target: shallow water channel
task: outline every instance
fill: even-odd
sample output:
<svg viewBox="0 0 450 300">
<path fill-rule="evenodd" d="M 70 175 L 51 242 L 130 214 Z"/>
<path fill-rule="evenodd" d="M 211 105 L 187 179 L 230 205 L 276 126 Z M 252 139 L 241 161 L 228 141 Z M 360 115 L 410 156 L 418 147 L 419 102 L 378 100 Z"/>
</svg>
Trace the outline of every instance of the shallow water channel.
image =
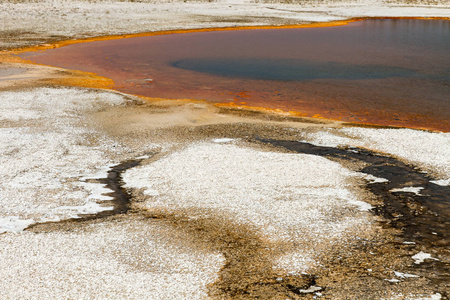
<svg viewBox="0 0 450 300">
<path fill-rule="evenodd" d="M 21 55 L 35 62 L 96 73 L 114 79 L 116 89 L 129 93 L 162 98 L 205 99 L 209 101 L 296 111 L 308 116 L 316 115 L 345 121 L 435 129 L 445 131 L 450 131 L 450 38 L 450 20 L 381 19 L 352 22 L 344 26 L 307 28 L 239 30 L 184 33 L 131 38 L 77 44 L 41 52 L 31 52 Z"/>
</svg>

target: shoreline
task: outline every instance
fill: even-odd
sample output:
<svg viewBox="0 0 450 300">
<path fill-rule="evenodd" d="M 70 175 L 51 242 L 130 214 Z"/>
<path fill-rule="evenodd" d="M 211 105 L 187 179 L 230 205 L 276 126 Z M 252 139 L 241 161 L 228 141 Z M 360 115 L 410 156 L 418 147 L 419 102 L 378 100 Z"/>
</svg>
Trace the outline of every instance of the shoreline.
<svg viewBox="0 0 450 300">
<path fill-rule="evenodd" d="M 40 51 L 62 47 L 75 44 L 102 41 L 130 38 L 177 34 L 203 32 L 226 31 L 245 30 L 285 29 L 308 28 L 316 28 L 342 26 L 355 22 L 367 20 L 428 20 L 450 20 L 450 17 L 386 17 L 382 16 L 378 17 L 356 17 L 342 20 L 322 22 L 320 21 L 306 23 L 283 25 L 254 25 L 242 26 L 220 27 L 206 27 L 202 28 L 180 29 L 142 32 L 130 34 L 108 35 L 103 35 L 92 37 L 77 39 L 70 39 L 53 42 L 41 45 L 20 47 L 3 51 L 7 54 L 5 55 L 11 54 L 15 55 L 26 52 Z"/>
<path fill-rule="evenodd" d="M 146 32 L 131 34 L 104 36 L 93 37 L 84 39 L 72 39 L 59 41 L 49 44 L 7 50 L 0 54 L 0 63 L 17 63 L 27 65 L 54 67 L 50 65 L 42 65 L 17 56 L 21 53 L 43 51 L 75 44 L 140 37 L 187 33 L 204 32 L 246 30 L 255 30 L 297 28 L 308 28 L 327 27 L 344 26 L 354 22 L 366 20 L 388 19 L 399 20 L 412 20 L 416 19 L 423 20 L 450 20 L 450 18 L 442 17 L 356 17 L 350 19 L 338 21 L 324 22 L 314 22 L 307 24 L 302 24 L 271 26 L 253 26 L 219 27 L 190 29 L 184 30 L 184 29 L 165 31 Z M 188 101 L 204 101 L 218 107 L 228 108 L 231 110 L 244 110 L 252 112 L 257 111 L 262 113 L 277 114 L 281 116 L 296 117 L 302 117 L 325 120 L 331 122 L 339 122 L 345 125 L 353 126 L 357 125 L 373 127 L 406 128 L 436 132 L 449 132 L 431 127 L 426 127 L 414 125 L 396 125 L 387 123 L 373 123 L 361 121 L 350 122 L 337 119 L 323 117 L 319 114 L 311 115 L 307 115 L 301 111 L 291 110 L 286 111 L 281 109 L 255 106 L 248 106 L 244 104 L 230 103 L 215 103 L 207 100 L 185 99 Z M 49 83 L 57 85 L 105 89 L 120 92 L 114 88 L 114 82 L 112 79 L 98 75 L 94 73 L 58 68 L 72 74 L 69 77 L 50 80 Z M 143 96 L 136 94 L 132 96 L 136 96 L 146 101 L 162 100 L 161 99 Z M 164 99 L 167 100 L 186 100 L 184 99 Z"/>
</svg>

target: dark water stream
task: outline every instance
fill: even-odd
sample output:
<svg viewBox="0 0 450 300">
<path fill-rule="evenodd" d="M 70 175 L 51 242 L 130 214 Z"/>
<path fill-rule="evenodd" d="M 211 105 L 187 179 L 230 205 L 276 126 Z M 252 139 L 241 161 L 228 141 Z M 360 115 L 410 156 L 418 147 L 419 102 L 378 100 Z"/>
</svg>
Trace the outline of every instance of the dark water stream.
<svg viewBox="0 0 450 300">
<path fill-rule="evenodd" d="M 388 179 L 388 182 L 367 184 L 366 188 L 383 201 L 384 205 L 373 210 L 377 213 L 391 220 L 391 226 L 402 229 L 405 237 L 420 243 L 431 244 L 437 246 L 450 246 L 450 204 L 449 200 L 450 186 L 441 186 L 431 182 L 433 178 L 411 165 L 406 164 L 392 157 L 383 155 L 359 148 L 351 148 L 345 149 L 312 145 L 308 143 L 296 141 L 268 140 L 259 139 L 259 141 L 288 149 L 295 152 L 322 156 L 328 158 L 351 162 L 363 163 L 367 166 L 358 171 L 380 178 Z M 419 195 L 409 192 L 391 192 L 392 189 L 411 187 L 423 187 Z"/>
<path fill-rule="evenodd" d="M 371 210 L 377 215 L 383 216 L 386 221 L 386 226 L 401 230 L 401 235 L 404 240 L 421 246 L 431 252 L 437 253 L 446 259 L 439 261 L 435 261 L 430 264 L 421 265 L 428 273 L 427 280 L 433 285 L 442 283 L 448 284 L 450 277 L 450 264 L 447 259 L 449 253 L 450 239 L 450 204 L 449 200 L 450 186 L 440 186 L 431 182 L 432 178 L 413 166 L 404 163 L 392 157 L 383 155 L 359 148 L 352 148 L 344 149 L 318 146 L 303 142 L 278 140 L 258 139 L 258 141 L 287 149 L 294 152 L 317 155 L 332 159 L 338 159 L 342 161 L 362 163 L 367 165 L 358 171 L 380 178 L 388 179 L 388 182 L 367 184 L 365 188 L 384 203 Z M 408 187 L 409 186 L 422 187 L 421 193 L 417 195 L 409 192 L 396 192 L 391 189 Z M 440 290 L 443 299 L 448 299 L 448 291 Z"/>
<path fill-rule="evenodd" d="M 318 114 L 324 117 L 358 122 L 435 129 L 445 131 L 450 131 L 450 20 L 383 19 L 359 21 L 343 26 L 316 28 L 276 29 L 199 32 L 132 38 L 76 44 L 56 49 L 26 53 L 21 55 L 36 62 L 97 73 L 113 79 L 118 90 L 152 97 L 202 99 L 210 101 L 297 111 L 310 116 Z"/>
</svg>

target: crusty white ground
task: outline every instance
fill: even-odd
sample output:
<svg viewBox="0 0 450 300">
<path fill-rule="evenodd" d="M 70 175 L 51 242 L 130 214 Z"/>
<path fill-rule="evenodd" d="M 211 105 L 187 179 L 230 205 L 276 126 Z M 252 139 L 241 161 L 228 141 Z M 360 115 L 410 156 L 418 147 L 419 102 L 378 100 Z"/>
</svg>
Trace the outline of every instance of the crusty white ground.
<svg viewBox="0 0 450 300">
<path fill-rule="evenodd" d="M 415 195 L 422 196 L 420 193 L 421 190 L 425 188 L 421 187 L 416 187 L 408 186 L 410 187 L 396 188 L 389 190 L 392 193 L 400 192 L 409 193 L 414 193 Z"/>
<path fill-rule="evenodd" d="M 40 42 L 40 38 L 59 37 L 80 37 L 191 28 L 220 27 L 227 27 L 251 25 L 277 25 L 307 22 L 322 22 L 347 19 L 353 17 L 394 16 L 449 17 L 450 4 L 448 0 L 433 1 L 436 5 L 413 5 L 399 1 L 378 0 L 330 1 L 300 1 L 296 4 L 268 3 L 271 1 L 237 0 L 190 1 L 156 0 L 132 1 L 102 0 L 42 0 L 38 1 L 26 0 L 8 0 L 0 2 L 0 48 Z"/>
<path fill-rule="evenodd" d="M 100 201 L 112 199 L 104 193 L 112 192 L 100 184 L 88 182 L 81 177 L 96 172 L 103 167 L 103 174 L 96 174 L 99 178 L 106 177 L 107 166 L 112 163 L 111 156 L 127 150 L 93 129 L 88 127 L 84 115 L 108 107 L 125 104 L 126 100 L 123 96 L 112 93 L 81 89 L 59 89 L 42 88 L 19 92 L 0 92 L 0 231 L 14 231 L 14 223 L 21 229 L 24 220 L 38 222 L 76 217 L 81 213 L 92 213 L 111 208 L 99 206 Z"/>
<path fill-rule="evenodd" d="M 192 247 L 185 243 L 186 238 L 163 224 L 156 224 L 142 220 L 130 220 L 126 222 L 110 222 L 92 225 L 84 230 L 75 230 L 64 232 L 8 234 L 0 235 L 0 299 L 7 299 L 205 299 L 207 284 L 214 282 L 224 261 L 222 255 Z"/>
<path fill-rule="evenodd" d="M 279 266 L 289 272 L 299 273 L 316 264 L 314 257 L 332 243 L 350 233 L 354 235 L 369 228 L 368 213 L 358 212 L 359 206 L 366 207 L 349 188 L 349 180 L 357 175 L 344 168 L 339 164 L 318 156 L 270 152 L 264 152 L 232 144 L 200 143 L 169 155 L 149 165 L 139 167 L 128 170 L 123 177 L 127 188 L 143 189 L 143 195 L 149 195 L 144 205 L 146 209 L 174 213 L 186 213 L 193 217 L 204 217 L 210 213 L 229 220 L 236 224 L 243 224 L 252 228 L 266 239 L 277 242 L 287 242 L 299 245 L 296 251 L 287 255 L 280 259 Z"/>
<path fill-rule="evenodd" d="M 436 294 L 428 295 L 407 295 L 401 294 L 388 298 L 391 300 L 438 300 L 442 299 L 442 295 L 439 293 L 434 293 Z"/>
<path fill-rule="evenodd" d="M 307 135 L 305 139 L 316 144 L 320 145 L 336 147 L 337 146 L 348 146 L 361 147 L 390 154 L 400 158 L 420 167 L 424 170 L 431 172 L 440 179 L 436 184 L 446 185 L 450 176 L 450 133 L 432 132 L 409 129 L 382 129 L 362 128 L 352 127 L 354 128 L 332 129 L 326 130 Z"/>
</svg>

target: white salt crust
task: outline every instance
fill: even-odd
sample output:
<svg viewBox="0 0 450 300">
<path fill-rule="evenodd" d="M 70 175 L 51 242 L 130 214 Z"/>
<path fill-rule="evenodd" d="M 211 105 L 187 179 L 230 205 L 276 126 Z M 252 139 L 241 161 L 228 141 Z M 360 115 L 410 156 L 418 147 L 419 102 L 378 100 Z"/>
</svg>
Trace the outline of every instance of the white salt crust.
<svg viewBox="0 0 450 300">
<path fill-rule="evenodd" d="M 443 179 L 439 180 L 432 180 L 429 182 L 436 184 L 436 185 L 445 186 L 450 186 L 450 179 Z"/>
<path fill-rule="evenodd" d="M 410 162 L 422 168 L 423 170 L 430 171 L 440 177 L 439 184 L 446 184 L 450 178 L 450 133 L 431 132 L 409 129 L 383 129 L 361 128 L 354 127 L 335 130 L 326 130 L 306 136 L 306 140 L 318 145 L 335 147 L 338 146 L 344 146 L 361 147 L 390 154 Z"/>
<path fill-rule="evenodd" d="M 388 299 L 393 300 L 438 300 L 442 299 L 442 295 L 439 293 L 434 293 L 436 294 L 428 295 L 405 295 L 401 294 L 393 296 L 390 298 Z"/>
<path fill-rule="evenodd" d="M 419 264 L 423 263 L 426 259 L 435 260 L 439 260 L 437 259 L 432 257 L 431 254 L 427 253 L 425 253 L 421 251 L 421 252 L 418 253 L 411 257 L 414 261 L 415 264 Z"/>
<path fill-rule="evenodd" d="M 0 235 L 0 265 L 5 267 L 0 268 L 0 299 L 7 299 L 205 299 L 207 295 L 207 285 L 217 280 L 217 274 L 225 261 L 221 254 L 198 249 L 184 243 L 185 237 L 162 224 L 158 225 L 145 221 L 111 222 L 89 226 L 85 232 L 77 229 L 64 232 L 42 233 L 38 234 L 27 232 L 18 235 L 8 234 Z"/>
<path fill-rule="evenodd" d="M 63 89 L 40 88 L 21 92 L 4 92 L 0 93 L 0 159 L 0 217 L 16 217 L 21 220 L 32 220 L 39 222 L 76 217 L 81 214 L 98 212 L 111 209 L 97 204 L 97 202 L 112 199 L 105 194 L 112 192 L 102 184 L 80 181 L 92 178 L 105 178 L 111 164 L 108 154 L 124 151 L 115 142 L 87 126 L 84 115 L 112 106 L 124 104 L 126 101 L 124 97 L 117 94 L 92 90 L 67 88 Z"/>
<path fill-rule="evenodd" d="M 213 139 L 213 142 L 218 143 L 228 143 L 233 141 L 236 139 L 226 138 L 220 138 L 216 139 Z"/>
<path fill-rule="evenodd" d="M 20 218 L 16 217 L 7 217 L 5 218 L 0 218 L 0 234 L 7 232 L 9 232 L 18 233 L 22 231 L 30 225 L 34 223 L 34 220 L 30 219 L 26 220 L 21 220 Z"/>
<path fill-rule="evenodd" d="M 369 184 L 382 183 L 386 183 L 390 181 L 384 178 L 377 177 L 371 174 L 362 173 L 362 177 L 367 180 Z"/>
<path fill-rule="evenodd" d="M 418 196 L 423 196 L 420 193 L 421 190 L 425 188 L 422 187 L 405 187 L 401 188 L 395 188 L 388 191 L 392 193 L 399 192 L 408 193 L 412 193 Z"/>
<path fill-rule="evenodd" d="M 314 253 L 323 247 L 344 236 L 348 230 L 354 234 L 368 225 L 367 214 L 357 213 L 357 209 L 369 209 L 369 205 L 361 201 L 347 188 L 349 179 L 357 175 L 336 163 L 321 157 L 303 154 L 291 154 L 259 151 L 230 144 L 200 143 L 169 155 L 151 164 L 130 169 L 122 176 L 127 188 L 143 189 L 145 194 L 150 195 L 144 206 L 151 210 L 159 210 L 177 213 L 187 212 L 190 216 L 197 217 L 213 214 L 224 217 L 235 223 L 249 226 L 268 240 L 297 243 L 302 245 L 295 253 L 291 253 L 280 259 L 278 266 L 290 272 L 300 272 L 315 264 Z"/>
<path fill-rule="evenodd" d="M 405 273 L 394 271 L 395 276 L 399 277 L 400 278 L 418 278 L 419 276 L 417 275 Z"/>
</svg>

